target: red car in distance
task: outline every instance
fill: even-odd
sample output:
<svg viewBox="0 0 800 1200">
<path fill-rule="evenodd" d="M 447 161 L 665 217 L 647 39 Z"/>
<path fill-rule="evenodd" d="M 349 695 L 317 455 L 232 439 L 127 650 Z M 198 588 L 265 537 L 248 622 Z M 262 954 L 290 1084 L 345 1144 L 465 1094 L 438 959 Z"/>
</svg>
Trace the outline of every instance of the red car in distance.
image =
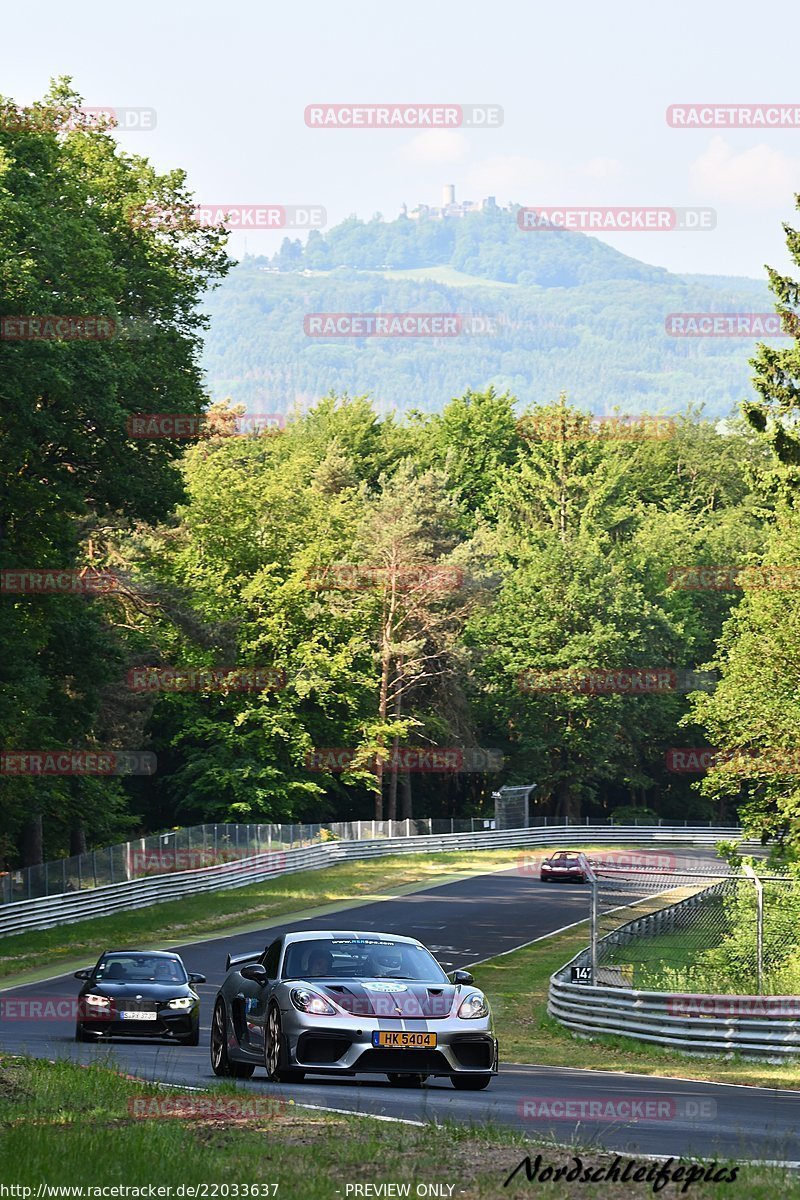
<svg viewBox="0 0 800 1200">
<path fill-rule="evenodd" d="M 588 863 L 583 854 L 567 851 L 559 851 L 542 861 L 540 869 L 540 880 L 549 882 L 558 881 L 578 883 L 586 883 L 588 879 Z"/>
</svg>

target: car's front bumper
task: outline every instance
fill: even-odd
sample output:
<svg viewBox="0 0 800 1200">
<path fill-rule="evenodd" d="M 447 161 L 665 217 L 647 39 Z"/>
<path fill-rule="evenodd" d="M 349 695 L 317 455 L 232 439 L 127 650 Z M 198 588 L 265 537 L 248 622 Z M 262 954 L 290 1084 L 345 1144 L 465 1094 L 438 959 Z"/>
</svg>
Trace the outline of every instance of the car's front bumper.
<svg viewBox="0 0 800 1200">
<path fill-rule="evenodd" d="M 157 1019 L 144 1021 L 125 1019 L 115 1012 L 108 1018 L 103 1018 L 90 1012 L 79 1016 L 78 1021 L 85 1033 L 93 1034 L 99 1038 L 124 1037 L 165 1038 L 185 1038 L 190 1036 L 199 1024 L 199 1008 L 193 1011 L 169 1010 L 160 1009 L 157 1014 Z"/>
<path fill-rule="evenodd" d="M 429 1075 L 481 1074 L 492 1075 L 497 1073 L 497 1042 L 488 1018 L 473 1020 L 449 1017 L 443 1020 L 366 1020 L 362 1018 L 323 1018 L 310 1016 L 293 1010 L 281 1012 L 289 1066 L 315 1073 L 351 1074 L 362 1073 L 417 1073 Z M 391 1048 L 374 1046 L 372 1034 L 378 1030 L 436 1033 L 436 1048 Z"/>
<path fill-rule="evenodd" d="M 585 873 L 576 872 L 546 871 L 540 871 L 540 880 L 544 882 L 551 882 L 555 881 L 562 882 L 585 883 L 586 879 Z"/>
</svg>

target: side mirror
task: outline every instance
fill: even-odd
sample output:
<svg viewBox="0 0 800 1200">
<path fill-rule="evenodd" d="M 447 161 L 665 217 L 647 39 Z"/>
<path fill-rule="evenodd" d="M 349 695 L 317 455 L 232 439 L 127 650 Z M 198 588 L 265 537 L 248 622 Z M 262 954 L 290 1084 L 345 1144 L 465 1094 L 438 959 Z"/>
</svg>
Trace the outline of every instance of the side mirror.
<svg viewBox="0 0 800 1200">
<path fill-rule="evenodd" d="M 206 977 L 203 973 L 190 972 L 188 975 L 189 982 L 192 984 L 199 984 L 206 983 Z"/>
<path fill-rule="evenodd" d="M 243 966 L 240 971 L 241 976 L 262 986 L 268 982 L 268 978 L 267 973 L 263 965 L 259 963 L 251 963 Z"/>
<path fill-rule="evenodd" d="M 93 968 L 86 968 L 77 971 L 73 974 L 75 978 L 81 980 L 88 980 L 92 977 L 93 973 Z"/>
<path fill-rule="evenodd" d="M 457 985 L 469 985 L 474 983 L 473 975 L 469 971 L 463 970 L 456 970 L 453 974 L 453 982 Z"/>
</svg>

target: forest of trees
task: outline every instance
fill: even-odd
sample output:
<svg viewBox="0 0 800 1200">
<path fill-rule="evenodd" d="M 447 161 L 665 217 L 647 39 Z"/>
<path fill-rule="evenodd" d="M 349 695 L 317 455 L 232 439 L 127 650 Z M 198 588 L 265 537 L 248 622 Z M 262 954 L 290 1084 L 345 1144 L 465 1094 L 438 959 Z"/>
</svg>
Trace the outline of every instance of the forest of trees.
<svg viewBox="0 0 800 1200">
<path fill-rule="evenodd" d="M 116 322 L 117 335 L 107 340 L 0 340 L 1 571 L 69 568 L 112 572 L 120 586 L 104 594 L 0 595 L 0 734 L 4 751 L 126 749 L 154 752 L 159 768 L 151 777 L 0 775 L 0 855 L 7 865 L 30 863 L 131 834 L 206 820 L 322 821 L 363 817 L 470 815 L 491 810 L 490 793 L 503 783 L 536 782 L 536 815 L 577 821 L 632 806 L 674 819 L 734 820 L 796 846 L 800 767 L 790 759 L 800 727 L 800 590 L 787 568 L 800 562 L 800 446 L 793 432 L 800 393 L 800 347 L 758 349 L 755 398 L 723 429 L 690 405 L 659 438 L 621 423 L 601 431 L 571 396 L 544 393 L 522 408 L 512 393 L 469 384 L 437 413 L 412 389 L 403 416 L 379 414 L 370 398 L 340 389 L 289 415 L 285 429 L 240 434 L 234 404 L 209 405 L 199 365 L 204 324 L 197 302 L 229 269 L 222 230 L 196 228 L 183 174 L 158 175 L 144 160 L 120 153 L 110 132 L 81 127 L 77 98 L 61 83 L 43 103 L 50 116 L 29 130 L 0 122 L 0 314 L 100 314 Z M 621 669 L 683 679 L 692 671 L 714 672 L 716 690 L 675 686 L 644 692 L 530 686 L 530 679 Z M 782 586 L 682 587 L 680 567 L 766 564 L 785 568 Z M 195 688 L 132 687 L 146 670 L 251 671 L 267 685 L 241 687 L 230 677 Z M 139 413 L 203 413 L 207 419 L 194 439 L 134 436 L 129 419 Z M 670 748 L 703 746 L 753 755 L 748 770 L 723 759 L 704 778 L 670 769 Z M 403 751 L 462 751 L 470 770 L 404 771 Z M 771 276 L 778 312 L 797 310 L 798 284 Z M 348 752 L 335 770 L 326 749 Z M 170 220 L 142 219 L 156 208 Z"/>
<path fill-rule="evenodd" d="M 744 279 L 676 275 L 633 259 L 588 236 L 567 232 L 522 233 L 510 213 L 499 210 L 448 220 L 344 221 L 327 232 L 310 234 L 307 244 L 287 238 L 273 258 L 249 256 L 234 267 L 220 289 L 202 301 L 213 319 L 201 358 L 214 399 L 231 396 L 255 412 L 287 411 L 296 398 L 311 402 L 330 390 L 372 395 L 380 409 L 439 411 L 450 398 L 470 388 L 512 392 L 523 407 L 566 389 L 576 406 L 599 413 L 616 403 L 631 411 L 681 411 L 689 402 L 702 405 L 707 416 L 724 417 L 751 390 L 747 360 L 755 344 L 739 338 L 682 338 L 668 335 L 664 325 L 670 313 L 771 311 L 766 283 Z M 312 338 L 305 334 L 304 315 L 313 312 L 407 312 L 447 312 L 477 317 L 481 332 L 448 339 Z"/>
</svg>

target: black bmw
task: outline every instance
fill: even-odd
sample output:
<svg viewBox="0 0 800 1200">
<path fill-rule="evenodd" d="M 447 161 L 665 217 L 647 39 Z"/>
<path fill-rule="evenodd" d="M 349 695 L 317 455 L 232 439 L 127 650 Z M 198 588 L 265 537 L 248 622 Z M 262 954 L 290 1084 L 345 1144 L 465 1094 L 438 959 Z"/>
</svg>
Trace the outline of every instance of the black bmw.
<svg viewBox="0 0 800 1200">
<path fill-rule="evenodd" d="M 82 1042 L 119 1037 L 165 1038 L 186 1045 L 199 1045 L 200 999 L 193 985 L 205 982 L 205 975 L 187 972 L 181 959 L 176 953 L 148 951 L 106 951 L 95 966 L 75 972 L 75 978 L 85 981 L 79 993 L 75 1038 Z"/>
</svg>

